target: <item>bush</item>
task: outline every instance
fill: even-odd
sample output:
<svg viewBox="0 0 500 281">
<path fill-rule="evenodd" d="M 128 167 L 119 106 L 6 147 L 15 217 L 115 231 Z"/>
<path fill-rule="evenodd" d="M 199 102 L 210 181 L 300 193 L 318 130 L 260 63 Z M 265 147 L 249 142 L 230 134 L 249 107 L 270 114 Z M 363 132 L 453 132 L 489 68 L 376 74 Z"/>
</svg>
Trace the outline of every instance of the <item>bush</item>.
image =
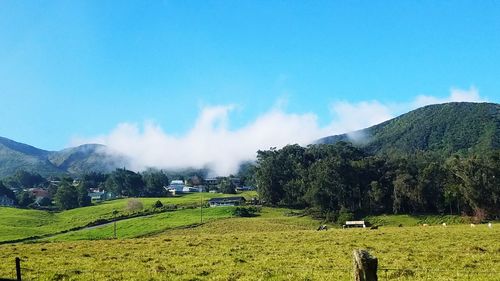
<svg viewBox="0 0 500 281">
<path fill-rule="evenodd" d="M 162 208 L 164 206 L 160 200 L 158 200 L 153 204 L 153 208 Z"/>
<path fill-rule="evenodd" d="M 256 214 L 260 212 L 260 209 L 256 207 L 237 207 L 232 211 L 233 216 L 242 217 L 253 217 L 258 215 Z"/>
<path fill-rule="evenodd" d="M 127 201 L 127 207 L 126 209 L 131 212 L 137 212 L 142 210 L 143 208 L 143 203 L 137 199 L 133 198 Z"/>
<path fill-rule="evenodd" d="M 343 225 L 344 225 L 346 221 L 348 221 L 353 220 L 355 216 L 354 215 L 351 211 L 346 208 L 342 207 L 338 215 L 337 220 L 336 220 L 338 224 Z"/>
</svg>

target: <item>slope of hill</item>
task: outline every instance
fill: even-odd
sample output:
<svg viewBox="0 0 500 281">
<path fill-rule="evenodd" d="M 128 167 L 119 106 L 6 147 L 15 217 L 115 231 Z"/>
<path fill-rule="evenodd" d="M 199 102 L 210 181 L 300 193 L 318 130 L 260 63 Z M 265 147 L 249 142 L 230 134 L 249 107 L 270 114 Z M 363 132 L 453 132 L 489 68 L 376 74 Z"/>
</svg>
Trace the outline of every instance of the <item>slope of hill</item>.
<svg viewBox="0 0 500 281">
<path fill-rule="evenodd" d="M 49 151 L 42 150 L 28 145 L 16 142 L 6 138 L 0 137 L 0 177 L 14 174 L 18 170 L 35 171 L 45 175 L 62 173 L 62 171 L 48 160 Z"/>
<path fill-rule="evenodd" d="M 65 149 L 61 151 L 48 151 L 40 149 L 5 138 L 0 137 L 0 178 L 14 174 L 17 170 L 22 170 L 39 173 L 43 176 L 66 174 L 78 174 L 91 171 L 102 172 L 108 172 L 118 167 L 126 166 L 127 161 L 125 157 L 107 153 L 107 149 L 104 145 L 88 144 L 72 148 Z"/>
<path fill-rule="evenodd" d="M 77 147 L 65 149 L 61 151 L 49 154 L 48 160 L 59 168 L 73 174 L 78 174 L 95 171 L 96 172 L 109 172 L 118 167 L 126 166 L 126 159 L 122 156 L 109 154 L 106 146 L 97 144 L 85 144 Z"/>
<path fill-rule="evenodd" d="M 340 141 L 348 141 L 358 145 L 370 153 L 390 155 L 408 154 L 420 151 L 431 151 L 443 155 L 449 155 L 453 153 L 470 151 L 481 152 L 500 148 L 500 105 L 491 103 L 463 103 L 450 103 L 426 106 L 410 112 L 372 127 L 342 135 L 330 136 L 319 140 L 318 143 L 334 143 Z"/>
</svg>

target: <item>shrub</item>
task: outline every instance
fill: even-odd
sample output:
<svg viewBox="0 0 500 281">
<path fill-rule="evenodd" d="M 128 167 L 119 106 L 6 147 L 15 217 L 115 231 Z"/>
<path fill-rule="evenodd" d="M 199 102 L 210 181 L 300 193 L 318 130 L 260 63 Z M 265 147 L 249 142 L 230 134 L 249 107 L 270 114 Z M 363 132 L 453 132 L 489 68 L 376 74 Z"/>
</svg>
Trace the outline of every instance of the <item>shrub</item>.
<svg viewBox="0 0 500 281">
<path fill-rule="evenodd" d="M 354 219 L 354 215 L 351 211 L 346 208 L 342 207 L 339 212 L 336 222 L 341 225 L 345 224 L 346 221 L 349 221 Z"/>
<path fill-rule="evenodd" d="M 162 202 L 159 200 L 158 200 L 153 204 L 153 208 L 162 208 L 163 206 Z"/>
<path fill-rule="evenodd" d="M 256 214 L 260 212 L 260 209 L 256 207 L 237 207 L 232 211 L 233 216 L 242 217 L 253 217 L 258 215 Z"/>
<path fill-rule="evenodd" d="M 133 198 L 127 201 L 127 207 L 126 209 L 131 212 L 137 212 L 142 210 L 143 208 L 143 203 L 137 199 Z"/>
</svg>

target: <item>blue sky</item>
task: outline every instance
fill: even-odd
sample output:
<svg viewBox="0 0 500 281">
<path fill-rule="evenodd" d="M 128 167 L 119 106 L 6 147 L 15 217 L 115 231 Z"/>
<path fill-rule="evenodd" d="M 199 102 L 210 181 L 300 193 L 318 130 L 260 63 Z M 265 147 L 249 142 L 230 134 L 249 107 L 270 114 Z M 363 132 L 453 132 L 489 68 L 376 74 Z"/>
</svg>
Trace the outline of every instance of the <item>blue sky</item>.
<svg viewBox="0 0 500 281">
<path fill-rule="evenodd" d="M 474 96 L 473 100 L 500 101 L 500 1 L 490 1 L 204 1 L 19 1 L 1 0 L 0 8 L 0 135 L 46 149 L 60 149 L 81 140 L 105 141 L 123 124 L 136 126 L 137 135 L 144 136 L 148 124 L 153 124 L 164 136 L 181 139 L 192 132 L 206 110 L 223 107 L 223 128 L 230 133 L 251 126 L 271 111 L 279 111 L 287 116 L 311 117 L 315 125 L 322 129 L 331 128 L 332 120 L 349 119 L 335 110 L 340 106 L 355 111 L 361 107 L 382 107 L 383 116 L 390 117 L 415 107 L 415 101 L 423 96 L 432 100 L 447 101 L 455 88 Z M 339 125 L 333 133 L 357 128 Z"/>
</svg>

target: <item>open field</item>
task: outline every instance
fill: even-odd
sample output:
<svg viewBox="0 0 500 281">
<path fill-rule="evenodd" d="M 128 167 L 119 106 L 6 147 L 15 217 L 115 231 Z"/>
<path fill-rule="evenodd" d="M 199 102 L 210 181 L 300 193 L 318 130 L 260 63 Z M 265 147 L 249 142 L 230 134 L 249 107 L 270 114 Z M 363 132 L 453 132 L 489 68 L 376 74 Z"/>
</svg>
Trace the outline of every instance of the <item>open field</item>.
<svg viewBox="0 0 500 281">
<path fill-rule="evenodd" d="M 492 230 L 482 224 L 472 228 L 467 225 L 416 227 L 382 227 L 377 230 L 361 229 L 331 229 L 327 231 L 314 231 L 319 223 L 307 217 L 284 217 L 285 210 L 264 208 L 261 216 L 252 218 L 233 218 L 214 220 L 196 228 L 170 229 L 153 237 L 128 239 L 39 243 L 0 245 L 0 277 L 13 276 L 13 261 L 16 256 L 22 257 L 25 276 L 35 280 L 351 280 L 351 257 L 353 249 L 366 248 L 379 258 L 379 280 L 500 280 L 500 227 L 495 224 Z"/>
<path fill-rule="evenodd" d="M 0 207 L 0 241 L 7 241 L 42 235 L 46 235 L 84 226 L 99 220 L 109 220 L 114 217 L 113 212 L 115 210 L 119 213 L 115 216 L 124 217 L 135 215 L 127 210 L 127 203 L 128 199 L 118 199 L 97 204 L 92 206 L 74 209 L 61 212 L 52 212 Z M 145 213 L 151 211 L 153 205 L 158 199 L 165 205 L 176 205 L 180 207 L 192 205 L 199 205 L 200 197 L 200 193 L 195 193 L 175 197 L 155 198 L 138 198 L 143 204 Z M 203 200 L 205 201 L 213 197 L 230 196 L 221 194 L 203 193 Z M 244 196 L 253 196 L 254 194 L 250 192 L 241 194 Z"/>
</svg>

